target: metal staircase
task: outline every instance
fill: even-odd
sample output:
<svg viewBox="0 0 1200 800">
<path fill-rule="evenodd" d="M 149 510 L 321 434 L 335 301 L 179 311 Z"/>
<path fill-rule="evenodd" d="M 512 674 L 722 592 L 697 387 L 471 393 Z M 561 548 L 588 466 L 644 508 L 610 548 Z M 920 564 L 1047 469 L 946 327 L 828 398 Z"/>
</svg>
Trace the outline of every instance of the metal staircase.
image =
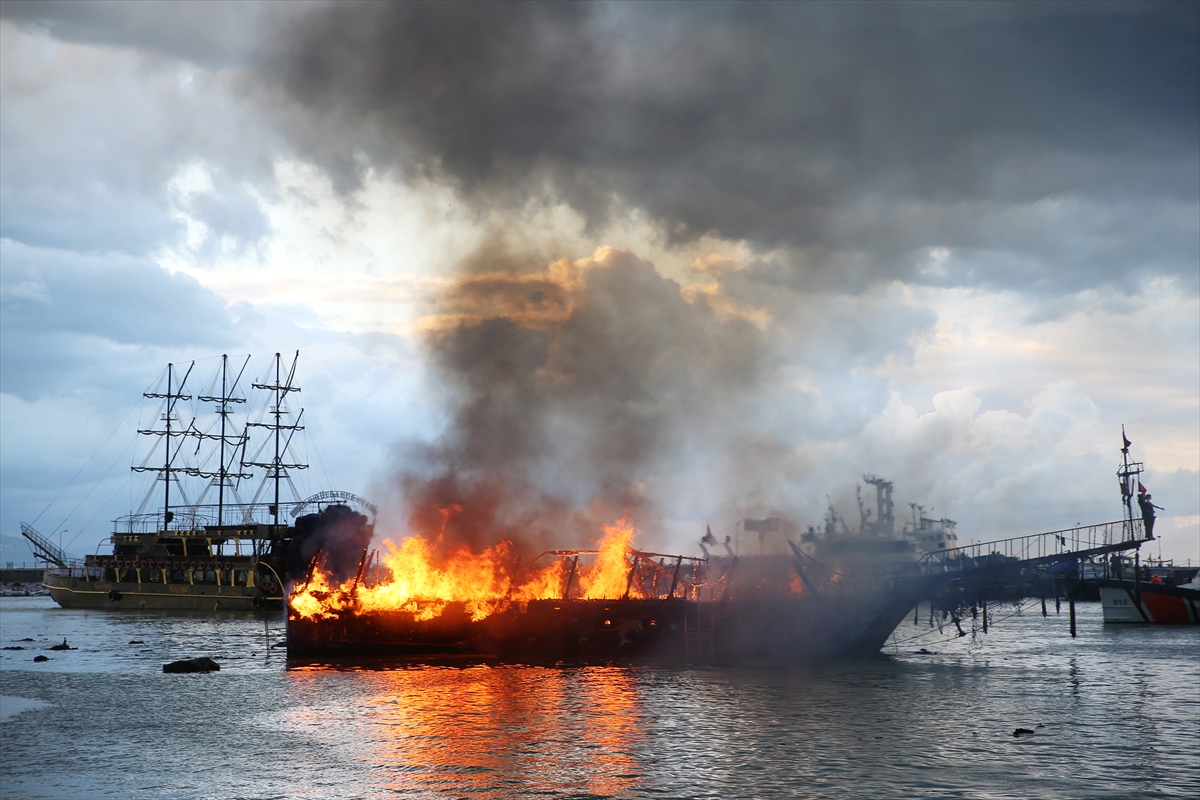
<svg viewBox="0 0 1200 800">
<path fill-rule="evenodd" d="M 34 549 L 35 557 L 59 567 L 67 567 L 67 557 L 66 552 L 40 534 L 31 526 L 22 522 L 20 525 L 22 536 L 26 538 Z"/>
<path fill-rule="evenodd" d="M 685 652 L 688 660 L 707 660 L 713 657 L 713 603 L 708 603 L 689 603 L 684 616 Z"/>
</svg>

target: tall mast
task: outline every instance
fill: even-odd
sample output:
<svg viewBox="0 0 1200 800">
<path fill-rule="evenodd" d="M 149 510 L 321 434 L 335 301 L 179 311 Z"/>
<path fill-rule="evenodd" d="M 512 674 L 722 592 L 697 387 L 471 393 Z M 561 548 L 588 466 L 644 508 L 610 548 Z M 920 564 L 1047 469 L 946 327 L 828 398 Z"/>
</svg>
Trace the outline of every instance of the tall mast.
<svg viewBox="0 0 1200 800">
<path fill-rule="evenodd" d="M 274 423 L 248 423 L 252 426 L 267 428 L 273 432 L 274 444 L 274 457 L 270 463 L 258 462 L 244 462 L 242 466 L 259 466 L 268 469 L 268 477 L 274 480 L 274 502 L 271 507 L 274 525 L 279 526 L 280 504 L 280 480 L 287 477 L 287 469 L 306 469 L 309 465 L 298 463 L 285 463 L 283 459 L 294 432 L 304 429 L 298 424 L 304 409 L 299 412 L 294 423 L 288 424 L 283 423 L 284 405 L 289 392 L 300 392 L 300 388 L 293 385 L 299 354 L 297 350 L 285 382 L 283 378 L 281 368 L 281 354 L 275 353 L 275 380 L 273 384 L 252 384 L 254 388 L 272 391 L 274 395 L 274 405 L 272 411 Z M 283 431 L 289 431 L 287 439 L 282 440 Z"/>
<path fill-rule="evenodd" d="M 144 397 L 152 399 L 165 399 L 165 408 L 162 420 L 165 424 L 165 430 L 138 430 L 139 434 L 164 436 L 165 448 L 164 463 L 162 467 L 132 467 L 133 472 L 156 471 L 161 473 L 164 484 L 163 527 L 164 532 L 173 518 L 170 508 L 170 488 L 173 472 L 194 473 L 193 469 L 184 467 L 176 468 L 172 466 L 171 437 L 186 435 L 187 431 L 172 431 L 171 422 L 176 402 L 180 400 L 190 400 L 192 396 L 181 393 L 194 365 L 193 361 L 176 389 L 173 384 L 173 364 L 168 364 L 167 377 L 167 390 L 165 394 L 152 392 L 144 393 Z"/>
<path fill-rule="evenodd" d="M 1143 462 L 1129 461 L 1129 451 L 1131 444 L 1125 434 L 1124 426 L 1122 426 L 1122 466 L 1118 473 L 1121 483 L 1122 497 L 1125 507 L 1125 519 L 1129 526 L 1130 537 L 1134 534 L 1135 515 L 1132 508 L 1135 482 L 1143 471 Z"/>
<path fill-rule="evenodd" d="M 251 474 L 242 472 L 231 473 L 227 465 L 226 452 L 228 421 L 230 403 L 244 403 L 245 399 L 230 395 L 235 390 L 249 361 L 248 355 L 231 386 L 228 380 L 228 356 L 223 354 L 221 370 L 221 392 L 219 396 L 199 396 L 200 401 L 218 403 L 217 412 L 221 419 L 221 428 L 219 436 L 197 433 L 198 438 L 216 438 L 219 442 L 219 465 L 216 473 L 199 473 L 202 477 L 215 478 L 218 482 L 218 512 L 217 525 L 224 525 L 224 489 L 230 477 L 249 478 Z M 244 434 L 239 439 L 239 444 L 244 443 Z"/>
<path fill-rule="evenodd" d="M 225 459 L 225 441 L 228 414 L 227 405 L 232 399 L 228 397 L 227 382 L 227 366 L 228 358 L 227 354 L 222 354 L 222 388 L 218 413 L 221 419 L 221 428 L 219 448 L 218 522 L 218 526 L 223 525 L 223 498 L 226 478 Z"/>
</svg>

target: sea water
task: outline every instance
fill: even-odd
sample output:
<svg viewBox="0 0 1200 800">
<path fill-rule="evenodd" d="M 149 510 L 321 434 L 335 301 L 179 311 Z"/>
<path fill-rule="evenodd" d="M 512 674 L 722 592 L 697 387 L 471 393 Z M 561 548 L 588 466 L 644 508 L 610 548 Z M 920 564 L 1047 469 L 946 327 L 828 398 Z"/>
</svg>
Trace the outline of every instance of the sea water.
<svg viewBox="0 0 1200 800">
<path fill-rule="evenodd" d="M 1098 604 L 1079 604 L 1076 639 L 1069 635 L 1067 605 L 1043 618 L 1038 602 L 992 609 L 988 634 L 968 618 L 961 638 L 953 625 L 921 615 L 904 621 L 879 659 L 731 668 L 421 667 L 363 670 L 286 666 L 280 618 L 63 610 L 47 598 L 0 599 L 0 647 L 0 671 L 0 794 L 5 798 L 629 798 L 1123 798 L 1200 796 L 1200 627 L 1104 625 Z M 163 674 L 163 663 L 206 655 L 222 664 L 219 673 Z M 49 650 L 65 638 L 72 650 Z"/>
</svg>

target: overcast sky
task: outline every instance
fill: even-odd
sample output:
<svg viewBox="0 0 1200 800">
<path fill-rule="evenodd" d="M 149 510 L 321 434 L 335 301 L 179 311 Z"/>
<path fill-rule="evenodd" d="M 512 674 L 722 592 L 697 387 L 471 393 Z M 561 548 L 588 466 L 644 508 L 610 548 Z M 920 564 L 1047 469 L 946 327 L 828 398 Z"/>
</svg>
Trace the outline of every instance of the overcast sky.
<svg viewBox="0 0 1200 800">
<path fill-rule="evenodd" d="M 1198 3 L 461 4 L 33 3 L 3 1 L 0 23 L 0 534 L 18 535 L 21 520 L 90 552 L 146 490 L 129 468 L 146 456 L 134 430 L 154 413 L 140 398 L 168 363 L 192 362 L 207 381 L 222 355 L 300 352 L 309 470 L 297 478 L 302 493 L 340 488 L 380 504 L 380 528 L 394 537 L 438 523 L 440 506 L 463 504 L 457 533 L 480 542 L 502 535 L 586 542 L 602 522 L 630 512 L 650 544 L 692 552 L 707 523 L 728 534 L 739 517 L 777 514 L 816 525 L 830 501 L 855 522 L 854 485 L 866 471 L 894 479 L 899 516 L 914 502 L 957 520 L 964 543 L 1119 518 L 1116 472 L 1123 423 L 1159 506 L 1162 556 L 1200 560 L 1200 11 Z"/>
</svg>

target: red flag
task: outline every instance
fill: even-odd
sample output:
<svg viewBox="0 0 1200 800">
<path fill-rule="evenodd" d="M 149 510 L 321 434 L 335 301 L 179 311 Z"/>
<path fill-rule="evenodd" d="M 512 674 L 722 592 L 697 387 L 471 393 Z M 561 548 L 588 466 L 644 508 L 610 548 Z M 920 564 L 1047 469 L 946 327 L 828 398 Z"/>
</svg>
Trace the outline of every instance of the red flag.
<svg viewBox="0 0 1200 800">
<path fill-rule="evenodd" d="M 1147 491 L 1140 481 L 1138 483 L 1138 491 L 1143 494 L 1147 493 Z"/>
<path fill-rule="evenodd" d="M 1131 441 L 1127 439 L 1123 429 L 1122 433 L 1123 445 L 1122 452 L 1127 452 L 1131 445 Z"/>
</svg>

